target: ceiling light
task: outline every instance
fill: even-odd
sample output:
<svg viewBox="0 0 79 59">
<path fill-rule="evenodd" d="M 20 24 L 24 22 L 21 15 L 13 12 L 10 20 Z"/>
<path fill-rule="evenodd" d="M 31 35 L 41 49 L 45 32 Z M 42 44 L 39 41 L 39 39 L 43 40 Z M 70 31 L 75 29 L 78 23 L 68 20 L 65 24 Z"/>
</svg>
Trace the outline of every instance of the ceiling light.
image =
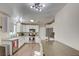
<svg viewBox="0 0 79 59">
<path fill-rule="evenodd" d="M 30 22 L 34 22 L 34 20 L 30 20 Z"/>
<path fill-rule="evenodd" d="M 45 6 L 45 4 L 38 3 L 35 3 L 29 7 L 32 8 L 38 11 L 42 11 L 42 10 Z"/>
</svg>

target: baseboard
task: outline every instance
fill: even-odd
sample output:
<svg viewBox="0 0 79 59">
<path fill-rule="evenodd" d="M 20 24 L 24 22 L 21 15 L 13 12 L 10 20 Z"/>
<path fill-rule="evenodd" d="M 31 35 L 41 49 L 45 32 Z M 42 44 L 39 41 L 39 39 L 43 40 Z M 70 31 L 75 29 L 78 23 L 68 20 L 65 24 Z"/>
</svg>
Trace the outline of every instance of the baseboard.
<svg viewBox="0 0 79 59">
<path fill-rule="evenodd" d="M 79 51 L 79 50 L 67 44 L 62 42 L 63 41 L 55 40 L 56 41 L 69 47 L 75 50 Z"/>
</svg>

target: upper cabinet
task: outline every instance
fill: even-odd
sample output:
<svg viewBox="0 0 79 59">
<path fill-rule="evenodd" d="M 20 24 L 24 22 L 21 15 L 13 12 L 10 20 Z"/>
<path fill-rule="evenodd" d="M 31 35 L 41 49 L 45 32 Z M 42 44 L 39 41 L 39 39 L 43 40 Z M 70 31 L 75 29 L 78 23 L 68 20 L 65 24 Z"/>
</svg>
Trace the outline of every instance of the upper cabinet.
<svg viewBox="0 0 79 59">
<path fill-rule="evenodd" d="M 0 26 L 2 27 L 2 31 L 5 32 L 13 32 L 13 23 L 11 17 L 10 17 L 7 15 L 0 13 Z"/>
<path fill-rule="evenodd" d="M 30 32 L 29 31 L 30 26 L 28 25 L 26 25 L 26 30 L 25 28 L 26 32 Z"/>
<path fill-rule="evenodd" d="M 0 17 L 0 27 L 2 27 L 2 23 L 1 14 Z"/>
<path fill-rule="evenodd" d="M 2 31 L 4 32 L 8 32 L 8 23 L 9 21 L 7 16 L 3 15 L 2 18 Z"/>
<path fill-rule="evenodd" d="M 20 32 L 29 32 L 29 29 L 35 29 L 36 32 L 39 32 L 39 25 L 22 25 L 21 23 L 17 23 L 16 28 L 17 30 L 15 31 Z"/>
<path fill-rule="evenodd" d="M 36 32 L 39 32 L 39 26 L 37 25 L 23 25 L 23 32 L 29 32 L 29 29 L 35 29 Z"/>
<path fill-rule="evenodd" d="M 27 28 L 26 30 L 26 25 L 22 25 L 23 27 L 23 32 L 26 32 Z"/>
<path fill-rule="evenodd" d="M 17 23 L 16 26 L 16 30 L 17 28 L 16 32 L 21 32 L 22 31 L 21 27 L 22 27 L 21 23 Z"/>
<path fill-rule="evenodd" d="M 39 32 L 39 26 L 37 25 L 26 25 L 26 29 L 28 33 L 29 31 L 29 29 L 35 29 L 36 32 Z"/>
<path fill-rule="evenodd" d="M 39 32 L 39 25 L 29 25 L 30 28 L 28 29 L 35 29 L 36 32 Z"/>
<path fill-rule="evenodd" d="M 9 27 L 8 28 L 9 32 L 14 32 L 14 23 L 12 21 L 8 23 Z M 10 18 L 9 20 L 11 20 Z"/>
<path fill-rule="evenodd" d="M 2 17 L 0 13 L 0 32 L 2 29 Z"/>
</svg>

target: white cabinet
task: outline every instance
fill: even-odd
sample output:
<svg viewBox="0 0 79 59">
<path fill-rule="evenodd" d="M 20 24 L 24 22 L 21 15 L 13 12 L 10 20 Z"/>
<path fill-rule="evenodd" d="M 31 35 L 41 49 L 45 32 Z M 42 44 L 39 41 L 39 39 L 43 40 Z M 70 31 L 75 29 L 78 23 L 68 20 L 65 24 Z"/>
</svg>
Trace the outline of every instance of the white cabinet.
<svg viewBox="0 0 79 59">
<path fill-rule="evenodd" d="M 39 25 L 29 25 L 29 29 L 35 29 L 37 33 L 38 31 L 39 33 Z"/>
<path fill-rule="evenodd" d="M 25 37 L 19 37 L 18 40 L 18 47 L 20 48 L 25 42 Z"/>
<path fill-rule="evenodd" d="M 30 32 L 29 31 L 30 26 L 28 25 L 26 25 L 26 32 Z"/>
<path fill-rule="evenodd" d="M 20 24 L 20 32 L 23 32 L 23 26 L 24 25 Z"/>
<path fill-rule="evenodd" d="M 25 39 L 25 43 L 29 43 L 29 36 L 26 36 Z"/>
<path fill-rule="evenodd" d="M 7 16 L 3 15 L 5 16 L 2 16 L 2 30 L 3 32 L 7 32 L 8 30 L 8 20 Z"/>
<path fill-rule="evenodd" d="M 20 23 L 17 23 L 16 28 L 17 30 L 15 31 L 20 32 Z"/>
<path fill-rule="evenodd" d="M 16 32 L 23 32 L 23 25 L 22 27 L 21 23 L 17 23 L 16 26 L 16 30 L 17 28 Z"/>
<path fill-rule="evenodd" d="M 37 25 L 35 25 L 36 32 L 39 32 L 39 26 Z"/>
<path fill-rule="evenodd" d="M 23 25 L 23 32 L 26 32 L 26 25 Z"/>
<path fill-rule="evenodd" d="M 8 18 L 7 22 L 9 22 L 7 24 L 8 28 L 8 32 L 13 32 L 14 30 L 14 26 L 13 19 L 9 17 Z"/>
<path fill-rule="evenodd" d="M 40 43 L 40 39 L 38 35 L 37 37 L 36 35 L 35 40 L 36 43 Z"/>
<path fill-rule="evenodd" d="M 5 32 L 13 32 L 14 28 L 13 30 L 14 26 L 13 28 L 13 22 L 11 18 L 11 17 L 8 16 L 0 13 L 0 26 L 2 26 L 2 31 Z"/>
<path fill-rule="evenodd" d="M 0 26 L 2 26 L 2 22 L 1 15 L 0 16 Z"/>
<path fill-rule="evenodd" d="M 11 18 L 9 16 L 3 15 L 2 18 L 2 31 L 5 32 L 13 32 L 14 30 L 14 26 L 13 28 L 14 25 Z"/>
<path fill-rule="evenodd" d="M 22 25 L 23 29 L 23 32 L 29 32 L 29 29 L 35 29 L 37 33 L 38 31 L 39 33 L 39 25 Z M 16 25 L 18 26 L 18 31 L 21 31 L 19 30 L 21 25 L 20 24 Z"/>
<path fill-rule="evenodd" d="M 10 55 L 12 55 L 12 41 L 5 39 L 7 40 L 2 40 L 2 44 L 10 45 L 9 49 L 10 51 Z"/>
</svg>

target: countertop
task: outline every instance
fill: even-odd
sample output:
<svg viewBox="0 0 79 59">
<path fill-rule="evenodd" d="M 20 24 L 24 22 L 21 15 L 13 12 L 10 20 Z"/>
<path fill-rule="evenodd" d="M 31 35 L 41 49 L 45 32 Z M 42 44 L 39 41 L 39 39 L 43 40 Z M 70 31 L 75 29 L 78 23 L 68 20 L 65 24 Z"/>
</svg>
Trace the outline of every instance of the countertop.
<svg viewBox="0 0 79 59">
<path fill-rule="evenodd" d="M 2 41 L 12 41 L 18 39 L 22 37 L 25 37 L 23 36 L 20 36 L 11 38 L 2 39 Z"/>
<path fill-rule="evenodd" d="M 29 37 L 31 36 L 19 36 L 17 37 L 10 38 L 2 39 L 2 41 L 11 41 L 22 38 Z M 40 37 L 38 36 L 37 36 L 35 37 Z"/>
</svg>

